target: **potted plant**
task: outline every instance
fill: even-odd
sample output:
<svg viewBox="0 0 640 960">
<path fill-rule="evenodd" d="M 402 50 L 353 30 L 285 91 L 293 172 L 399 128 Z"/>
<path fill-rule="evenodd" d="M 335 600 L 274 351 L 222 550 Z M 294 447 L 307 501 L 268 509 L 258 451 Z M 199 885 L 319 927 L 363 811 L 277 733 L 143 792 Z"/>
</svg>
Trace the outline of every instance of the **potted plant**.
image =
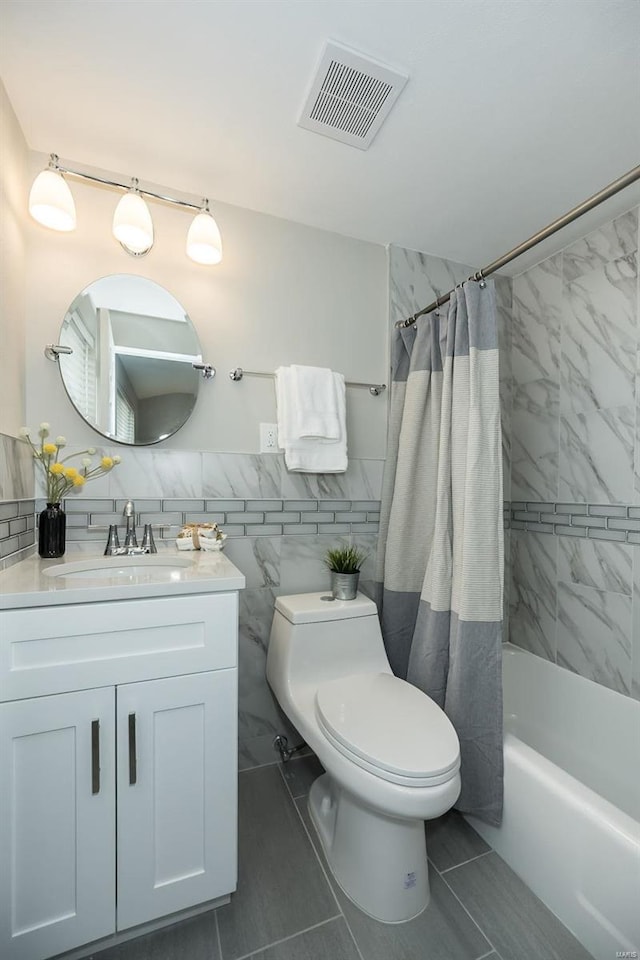
<svg viewBox="0 0 640 960">
<path fill-rule="evenodd" d="M 361 567 L 366 559 L 367 555 L 354 546 L 345 546 L 330 549 L 325 553 L 324 562 L 331 574 L 331 585 L 332 595 L 335 599 L 352 600 L 356 598 Z"/>
</svg>

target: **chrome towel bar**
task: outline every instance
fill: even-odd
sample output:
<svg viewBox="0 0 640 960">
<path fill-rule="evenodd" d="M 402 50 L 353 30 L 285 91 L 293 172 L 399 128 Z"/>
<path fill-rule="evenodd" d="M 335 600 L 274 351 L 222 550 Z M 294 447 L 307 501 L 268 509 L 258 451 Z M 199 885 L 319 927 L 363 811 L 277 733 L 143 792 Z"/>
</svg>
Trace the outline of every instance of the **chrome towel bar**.
<svg viewBox="0 0 640 960">
<path fill-rule="evenodd" d="M 275 373 L 245 370 L 239 366 L 229 372 L 229 377 L 232 381 L 237 382 L 241 381 L 245 375 L 266 378 L 275 378 Z M 363 388 L 367 388 L 372 396 L 377 396 L 387 389 L 387 384 L 372 384 L 364 382 L 349 381 L 345 381 L 345 385 L 349 387 Z"/>
</svg>

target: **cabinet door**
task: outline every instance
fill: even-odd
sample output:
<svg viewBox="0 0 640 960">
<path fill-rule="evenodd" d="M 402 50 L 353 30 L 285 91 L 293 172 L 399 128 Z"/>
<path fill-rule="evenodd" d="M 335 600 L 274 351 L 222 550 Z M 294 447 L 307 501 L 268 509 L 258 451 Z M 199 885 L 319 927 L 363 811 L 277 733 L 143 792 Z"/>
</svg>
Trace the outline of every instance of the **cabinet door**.
<svg viewBox="0 0 640 960">
<path fill-rule="evenodd" d="M 39 960 L 112 933 L 115 929 L 115 716 L 114 687 L 0 704 L 0 939 L 0 956 L 5 960 Z"/>
<path fill-rule="evenodd" d="M 229 669 L 192 675 L 123 685 L 117 688 L 118 765 L 117 926 L 120 930 L 226 894 L 237 887 L 237 672 Z"/>
</svg>

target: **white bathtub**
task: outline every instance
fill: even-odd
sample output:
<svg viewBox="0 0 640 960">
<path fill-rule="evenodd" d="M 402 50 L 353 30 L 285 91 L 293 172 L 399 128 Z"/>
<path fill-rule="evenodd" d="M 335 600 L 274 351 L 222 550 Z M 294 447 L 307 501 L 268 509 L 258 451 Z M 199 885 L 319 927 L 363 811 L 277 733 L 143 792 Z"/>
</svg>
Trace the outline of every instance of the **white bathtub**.
<svg viewBox="0 0 640 960">
<path fill-rule="evenodd" d="M 469 822 L 598 960 L 614 960 L 618 951 L 640 957 L 640 703 L 580 677 L 509 644 L 504 649 L 505 749 L 505 795 L 503 824 L 498 828 L 490 827 L 469 816 Z"/>
</svg>

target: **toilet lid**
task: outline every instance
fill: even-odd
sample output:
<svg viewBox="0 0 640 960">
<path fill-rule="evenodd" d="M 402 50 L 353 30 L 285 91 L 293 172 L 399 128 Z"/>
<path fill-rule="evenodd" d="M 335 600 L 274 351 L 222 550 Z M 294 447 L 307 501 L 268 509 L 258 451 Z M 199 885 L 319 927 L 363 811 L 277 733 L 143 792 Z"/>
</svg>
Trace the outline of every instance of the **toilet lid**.
<svg viewBox="0 0 640 960">
<path fill-rule="evenodd" d="M 459 766 L 459 742 L 452 724 L 435 702 L 416 687 L 390 674 L 363 674 L 339 678 L 321 685 L 316 692 L 316 715 L 320 725 L 341 752 L 351 754 L 355 762 L 363 761 L 362 765 L 371 765 L 379 776 L 384 777 L 386 773 L 409 780 L 445 780 L 448 773 L 455 774 Z"/>
</svg>

